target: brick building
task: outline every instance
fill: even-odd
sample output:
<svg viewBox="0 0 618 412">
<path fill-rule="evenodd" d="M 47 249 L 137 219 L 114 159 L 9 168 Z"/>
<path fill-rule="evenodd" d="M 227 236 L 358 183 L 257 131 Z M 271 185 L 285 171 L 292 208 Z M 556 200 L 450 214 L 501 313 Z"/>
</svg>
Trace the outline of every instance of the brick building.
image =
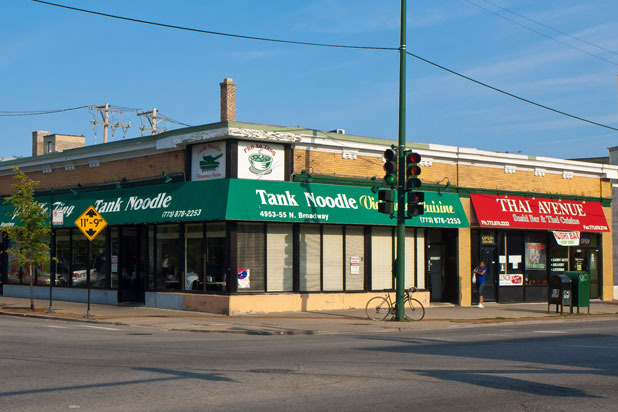
<svg viewBox="0 0 618 412">
<path fill-rule="evenodd" d="M 85 300 L 84 272 L 91 268 L 93 301 L 113 304 L 125 301 L 143 302 L 151 306 L 233 313 L 363 307 L 370 296 L 394 286 L 394 220 L 378 212 L 376 189 L 384 176 L 382 153 L 394 141 L 348 135 L 342 130 L 330 132 L 298 128 L 243 123 L 235 121 L 235 84 L 228 78 L 221 85 L 221 122 L 170 131 L 156 135 L 93 145 L 57 150 L 39 151 L 39 140 L 46 132 L 33 132 L 33 157 L 0 162 L 0 193 L 11 193 L 12 167 L 19 167 L 39 183 L 39 201 L 63 211 L 64 221 L 53 229 L 52 251 L 58 262 L 37 272 L 37 295 L 47 296 L 51 278 L 57 299 Z M 468 306 L 475 300 L 470 271 L 482 258 L 489 265 L 486 299 L 501 302 L 546 300 L 548 277 L 565 270 L 586 270 L 591 274 L 593 298 L 612 299 L 613 275 L 611 224 L 611 179 L 618 179 L 618 166 L 492 152 L 460 147 L 411 143 L 407 146 L 420 154 L 426 214 L 407 220 L 405 286 L 417 286 L 425 303 L 442 300 Z M 92 243 L 92 260 L 86 259 L 87 241 L 72 222 L 90 205 L 94 205 L 109 225 Z M 5 254 L 1 266 L 4 295 L 26 296 L 28 280 Z M 562 240 L 565 231 L 579 240 L 570 247 Z M 5 238 L 1 247 L 7 248 L 11 241 Z M 9 216 L 0 225 L 12 225 Z"/>
</svg>

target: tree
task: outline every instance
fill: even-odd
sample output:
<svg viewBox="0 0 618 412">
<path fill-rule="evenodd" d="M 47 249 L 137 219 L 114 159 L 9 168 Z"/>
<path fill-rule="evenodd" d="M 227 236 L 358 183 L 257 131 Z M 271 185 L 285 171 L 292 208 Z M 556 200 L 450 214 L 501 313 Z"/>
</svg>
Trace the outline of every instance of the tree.
<svg viewBox="0 0 618 412">
<path fill-rule="evenodd" d="M 13 168 L 15 182 L 12 186 L 15 190 L 14 194 L 5 199 L 5 203 L 12 205 L 14 209 L 11 213 L 16 225 L 2 228 L 14 243 L 7 251 L 21 267 L 25 268 L 30 278 L 30 307 L 34 312 L 33 287 L 33 268 L 49 264 L 49 247 L 47 240 L 50 232 L 50 228 L 46 220 L 51 214 L 43 207 L 43 203 L 37 202 L 34 198 L 34 188 L 39 182 L 31 179 L 18 168 Z"/>
</svg>

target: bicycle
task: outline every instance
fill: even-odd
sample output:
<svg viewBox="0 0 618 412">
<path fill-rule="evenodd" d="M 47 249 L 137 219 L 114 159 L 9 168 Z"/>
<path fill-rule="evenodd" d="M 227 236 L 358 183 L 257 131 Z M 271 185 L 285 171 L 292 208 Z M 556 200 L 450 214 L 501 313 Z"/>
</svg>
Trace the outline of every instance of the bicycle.
<svg viewBox="0 0 618 412">
<path fill-rule="evenodd" d="M 366 313 L 368 318 L 375 321 L 380 320 L 384 320 L 390 313 L 393 319 L 396 315 L 396 309 L 395 302 L 392 301 L 389 289 L 383 290 L 387 292 L 386 297 L 377 296 L 369 300 L 366 306 Z M 411 297 L 411 293 L 417 291 L 417 288 L 413 287 L 405 290 L 404 301 L 404 310 L 406 318 L 413 321 L 419 321 L 423 319 L 425 315 L 425 309 L 422 303 L 415 298 Z"/>
</svg>

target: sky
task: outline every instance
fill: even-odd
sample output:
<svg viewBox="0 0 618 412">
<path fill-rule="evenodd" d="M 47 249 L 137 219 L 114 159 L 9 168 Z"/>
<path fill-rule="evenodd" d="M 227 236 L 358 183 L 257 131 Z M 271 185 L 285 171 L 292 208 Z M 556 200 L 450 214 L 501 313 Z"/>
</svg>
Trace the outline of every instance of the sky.
<svg viewBox="0 0 618 412">
<path fill-rule="evenodd" d="M 237 84 L 237 121 L 323 130 L 343 129 L 351 135 L 398 139 L 399 55 L 397 51 L 312 47 L 214 36 L 129 22 L 63 9 L 26 0 L 0 1 L 0 113 L 60 109 L 105 104 L 146 111 L 156 107 L 162 115 L 192 126 L 220 121 L 219 82 L 230 76 Z M 616 128 L 618 124 L 618 2 L 610 0 L 416 0 L 407 4 L 407 50 L 428 60 L 508 92 L 567 113 Z M 560 158 L 607 156 L 607 147 L 618 146 L 618 132 L 553 113 L 481 86 L 408 56 L 406 83 L 406 137 L 409 142 L 430 143 Z M 242 35 L 320 43 L 399 48 L 400 0 L 244 0 L 226 1 L 204 0 L 49 0 L 59 4 L 167 24 Z M 92 129 L 93 111 L 86 108 L 54 114 L 33 116 L 0 116 L 0 157 L 31 155 L 31 131 L 38 130 L 86 136 L 86 144 L 102 143 L 102 126 Z M 125 134 L 118 128 L 112 140 L 141 136 L 142 119 L 132 109 L 122 114 L 122 121 L 133 125 Z M 170 129 L 184 127 L 170 122 Z"/>
</svg>

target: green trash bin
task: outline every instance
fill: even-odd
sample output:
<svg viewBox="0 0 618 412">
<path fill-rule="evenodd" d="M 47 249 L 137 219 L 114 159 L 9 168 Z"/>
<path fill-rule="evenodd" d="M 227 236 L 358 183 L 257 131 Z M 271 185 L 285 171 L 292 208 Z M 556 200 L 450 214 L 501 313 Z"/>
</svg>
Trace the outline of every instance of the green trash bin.
<svg viewBox="0 0 618 412">
<path fill-rule="evenodd" d="M 580 307 L 588 307 L 588 313 L 590 313 L 590 278 L 587 272 L 583 271 L 569 271 L 563 273 L 570 278 L 572 283 L 572 299 L 571 314 L 573 311 L 573 307 L 577 305 L 577 313 L 580 313 Z"/>
</svg>

